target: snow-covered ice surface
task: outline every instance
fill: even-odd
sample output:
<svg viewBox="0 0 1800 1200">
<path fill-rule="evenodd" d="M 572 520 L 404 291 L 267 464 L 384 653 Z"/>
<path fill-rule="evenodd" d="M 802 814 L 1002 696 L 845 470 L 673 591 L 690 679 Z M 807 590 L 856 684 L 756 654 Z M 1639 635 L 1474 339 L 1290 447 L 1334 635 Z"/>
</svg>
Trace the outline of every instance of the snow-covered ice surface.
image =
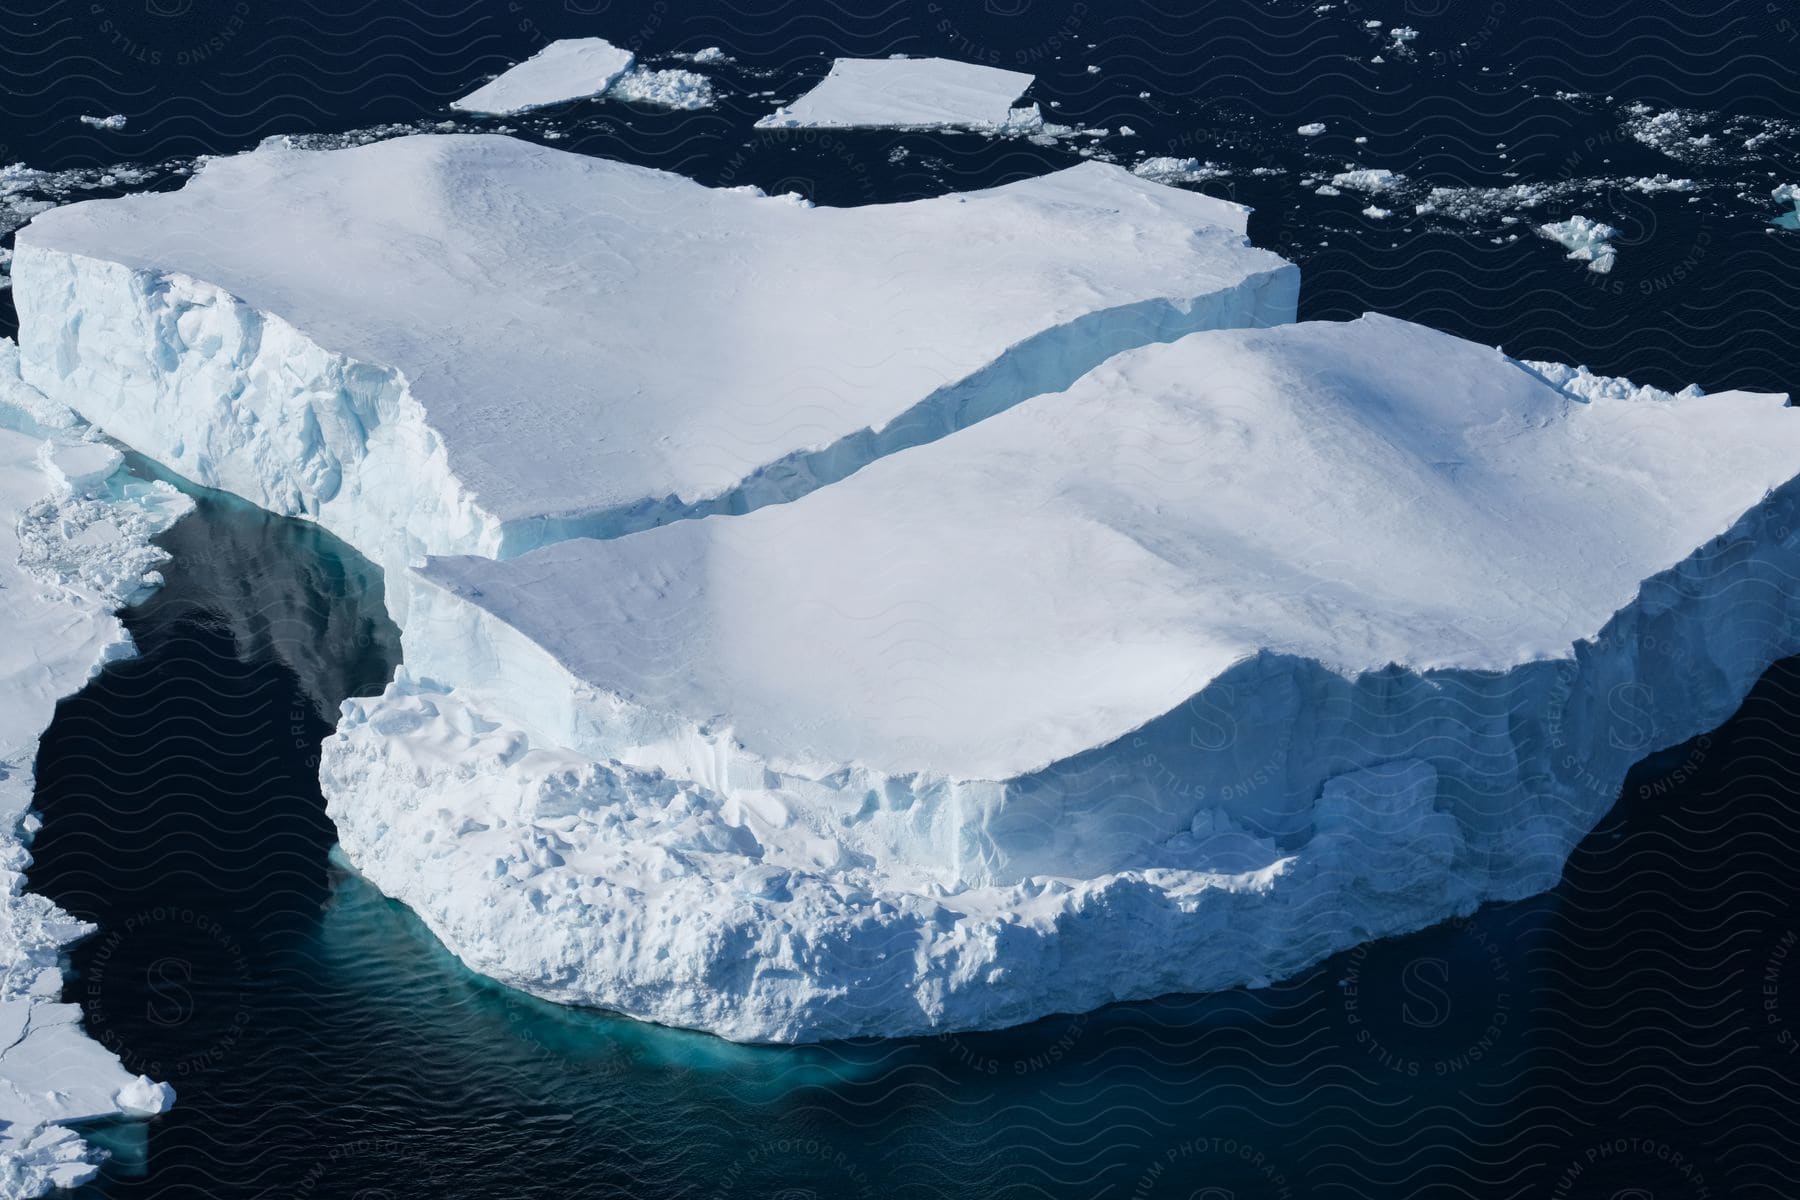
<svg viewBox="0 0 1800 1200">
<path fill-rule="evenodd" d="M 37 743 L 59 700 L 78 691 L 103 664 L 133 652 L 130 639 L 112 612 L 158 579 L 153 570 L 163 557 L 148 541 L 187 510 L 188 502 L 167 485 L 136 481 L 122 471 L 119 451 L 87 438 L 74 418 L 19 381 L 17 348 L 0 340 L 0 623 L 6 634 L 0 641 L 0 1196 L 35 1196 L 55 1186 L 70 1186 L 94 1174 L 96 1159 L 69 1125 L 92 1119 L 160 1113 L 174 1097 L 171 1088 L 125 1071 L 117 1057 L 81 1032 L 79 1006 L 61 1003 L 60 951 L 91 928 L 25 888 L 29 838 L 37 819 L 29 814 Z"/>
<path fill-rule="evenodd" d="M 1540 234 L 1564 246 L 1568 250 L 1567 259 L 1584 262 L 1591 272 L 1609 274 L 1616 262 L 1617 250 L 1610 239 L 1618 236 L 1618 231 L 1611 226 L 1582 215 L 1575 215 L 1564 221 L 1544 224 L 1539 227 Z"/>
<path fill-rule="evenodd" d="M 528 60 L 514 66 L 476 90 L 452 102 L 451 107 L 460 111 L 497 115 L 512 115 L 536 108 L 603 93 L 633 67 L 634 55 L 598 37 L 556 40 Z"/>
<path fill-rule="evenodd" d="M 348 857 L 479 971 L 545 996 L 758 1041 L 998 1026 L 1117 1000 L 1274 980 L 1347 946 L 1548 888 L 1638 758 L 1718 725 L 1771 662 L 1800 648 L 1799 419 L 1774 395 L 1663 393 L 1565 368 L 1533 369 L 1492 350 L 1389 318 L 1353 322 L 1205 333 L 1120 354 L 1074 382 L 930 444 L 900 452 L 793 503 L 600 541 L 568 541 L 510 560 L 435 558 L 413 586 L 403 673 L 381 698 L 351 702 L 325 752 L 321 779 Z"/>
<path fill-rule="evenodd" d="M 1001 130 L 1017 120 L 1014 104 L 1035 78 L 1027 73 L 939 58 L 841 59 L 835 60 L 825 78 L 808 93 L 757 122 L 758 127 L 937 129 Z"/>
<path fill-rule="evenodd" d="M 69 205 L 42 214 L 18 234 L 14 266 L 25 377 L 133 447 L 191 478 L 283 514 L 312 516 L 380 563 L 408 563 L 421 552 L 511 554 L 563 536 L 619 533 L 709 511 L 736 511 L 801 494 L 882 455 L 935 437 L 1072 379 L 1118 350 L 1200 329 L 1292 320 L 1299 274 L 1279 257 L 1248 245 L 1243 208 L 1094 162 L 985 191 L 845 209 L 810 206 L 492 135 L 415 136 L 322 153 L 268 143 L 249 154 L 209 161 L 181 190 Z"/>
</svg>

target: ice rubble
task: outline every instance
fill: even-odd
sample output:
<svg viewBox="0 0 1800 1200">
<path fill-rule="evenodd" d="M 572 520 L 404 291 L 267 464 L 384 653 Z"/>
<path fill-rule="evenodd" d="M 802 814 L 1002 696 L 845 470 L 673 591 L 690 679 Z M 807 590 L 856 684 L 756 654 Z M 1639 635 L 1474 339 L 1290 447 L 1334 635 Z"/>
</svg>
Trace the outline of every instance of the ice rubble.
<svg viewBox="0 0 1800 1200">
<path fill-rule="evenodd" d="M 480 88 L 450 103 L 453 110 L 494 115 L 513 115 L 540 107 L 602 94 L 634 66 L 634 55 L 598 37 L 555 40 L 529 59 L 510 68 Z"/>
<path fill-rule="evenodd" d="M 0 622 L 7 632 L 0 642 L 0 1196 L 23 1197 L 78 1183 L 96 1171 L 96 1158 L 69 1126 L 93 1119 L 161 1113 L 174 1098 L 170 1087 L 127 1072 L 113 1053 L 84 1036 L 78 1005 L 61 1003 L 60 951 L 92 928 L 25 889 L 29 838 L 37 819 L 29 814 L 37 743 L 59 699 L 76 692 L 103 664 L 132 652 L 130 638 L 111 613 L 157 579 L 153 569 L 163 556 L 148 541 L 188 508 L 186 500 L 166 485 L 142 483 L 122 473 L 119 451 L 86 438 L 73 414 L 60 410 L 19 380 L 14 345 L 0 340 Z"/>
<path fill-rule="evenodd" d="M 1014 104 L 1035 79 L 1027 73 L 945 59 L 900 57 L 887 59 L 836 59 L 823 80 L 800 98 L 756 122 L 759 128 L 840 128 L 963 129 L 997 132 L 1017 123 L 1020 113 L 1036 109 L 1015 110 Z"/>
<path fill-rule="evenodd" d="M 1550 378 L 1495 351 L 1389 318 L 1352 322 L 1204 333 L 1118 355 L 1074 383 L 788 504 L 601 541 L 569 541 L 510 560 L 436 558 L 420 572 L 404 636 L 406 671 L 380 698 L 351 702 L 323 757 L 322 781 L 347 854 L 380 888 L 411 906 L 472 968 L 539 994 L 758 1041 L 997 1026 L 1114 1000 L 1272 980 L 1349 945 L 1548 888 L 1638 758 L 1717 725 L 1773 660 L 1800 648 L 1799 423 L 1777 395 L 1665 393 L 1558 368 Z"/>
<path fill-rule="evenodd" d="M 1039 392 L 1063 386 L 1116 350 L 1209 327 L 1291 321 L 1299 282 L 1294 267 L 1247 244 L 1241 206 L 1147 182 L 1098 162 L 984 191 L 853 209 L 809 207 L 493 135 L 416 136 L 321 153 L 267 144 L 248 154 L 209 161 L 182 190 L 55 208 L 18 233 L 14 267 L 26 376 L 135 448 L 200 482 L 232 491 L 278 513 L 311 515 L 380 563 L 406 563 L 422 552 L 508 555 L 566 535 L 619 533 L 709 511 L 736 511 L 800 494 L 897 448 L 928 440 Z"/>
</svg>

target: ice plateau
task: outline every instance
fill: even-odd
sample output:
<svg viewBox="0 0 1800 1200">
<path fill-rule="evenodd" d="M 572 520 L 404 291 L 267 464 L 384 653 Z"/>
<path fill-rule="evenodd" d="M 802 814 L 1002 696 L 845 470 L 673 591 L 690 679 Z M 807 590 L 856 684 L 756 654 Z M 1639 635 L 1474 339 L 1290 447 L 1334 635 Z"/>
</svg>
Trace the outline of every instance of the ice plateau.
<svg viewBox="0 0 1800 1200">
<path fill-rule="evenodd" d="M 91 438 L 73 414 L 51 403 L 19 380 L 16 347 L 0 340 L 0 610 L 7 636 L 0 640 L 0 1197 L 28 1197 L 90 1178 L 97 1169 L 97 1152 L 85 1147 L 73 1126 L 99 1119 L 156 1114 L 174 1099 L 170 1087 L 126 1070 L 116 1055 L 83 1033 L 78 1005 L 62 1003 L 61 951 L 92 928 L 26 888 L 30 837 L 38 823 L 30 810 L 37 745 L 59 699 L 77 692 L 102 665 L 132 652 L 131 640 L 112 612 L 154 583 L 161 554 L 149 541 L 188 509 L 188 502 L 169 486 L 136 480 L 123 471 L 119 450 Z"/>
<path fill-rule="evenodd" d="M 1780 395 L 1661 393 L 1560 369 L 1553 377 L 1492 350 L 1396 320 L 1366 319 L 1202 334 L 1122 353 L 1075 382 L 788 504 L 604 540 L 567 541 L 513 559 L 435 558 L 417 573 L 402 674 L 381 698 L 351 702 L 323 757 L 322 782 L 347 855 L 383 890 L 410 905 L 471 968 L 539 994 L 746 1039 L 784 1041 L 997 1026 L 1116 1000 L 1271 981 L 1350 945 L 1549 888 L 1637 759 L 1720 723 L 1772 660 L 1800 649 L 1799 422 Z"/>
<path fill-rule="evenodd" d="M 1218 326 L 1275 324 L 1294 317 L 1297 269 L 1247 242 L 1241 206 L 1143 180 L 1095 162 L 984 191 L 861 208 L 814 207 L 492 135 L 414 136 L 329 152 L 270 145 L 208 163 L 180 190 L 53 208 L 19 232 L 13 267 L 25 376 L 138 450 L 203 484 L 223 488 L 279 513 L 312 516 L 380 563 L 406 563 L 425 552 L 507 556 L 565 536 L 614 536 L 674 519 L 787 500 L 901 447 L 929 440 L 1075 378 L 1117 350 Z"/>
<path fill-rule="evenodd" d="M 1035 109 L 1014 110 L 1014 103 L 1035 82 L 1031 74 L 943 58 L 896 58 L 880 59 L 837 58 L 822 81 L 800 98 L 756 122 L 760 128 L 833 128 L 962 129 L 995 132 L 1019 121 L 1019 112 L 1036 113 Z"/>
</svg>

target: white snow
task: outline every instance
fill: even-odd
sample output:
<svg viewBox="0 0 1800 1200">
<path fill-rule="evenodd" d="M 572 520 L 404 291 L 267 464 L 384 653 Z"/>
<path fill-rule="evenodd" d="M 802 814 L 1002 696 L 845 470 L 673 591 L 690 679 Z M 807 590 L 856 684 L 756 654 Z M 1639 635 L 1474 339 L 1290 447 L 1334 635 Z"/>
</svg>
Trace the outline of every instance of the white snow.
<svg viewBox="0 0 1800 1200">
<path fill-rule="evenodd" d="M 0 623 L 6 634 L 0 641 L 0 1195 L 24 1197 L 81 1182 L 96 1171 L 97 1152 L 85 1148 L 71 1126 L 94 1119 L 160 1113 L 174 1097 L 171 1088 L 127 1072 L 115 1055 L 82 1033 L 79 1006 L 63 1003 L 59 952 L 92 928 L 25 889 L 29 838 L 38 821 L 30 813 L 37 742 L 60 699 L 79 690 L 104 663 L 132 654 L 132 644 L 112 612 L 158 580 L 153 567 L 164 557 L 148 541 L 186 511 L 189 503 L 166 485 L 140 482 L 122 473 L 120 453 L 88 439 L 75 418 L 20 382 L 16 347 L 0 340 Z"/>
<path fill-rule="evenodd" d="M 83 115 L 78 118 L 80 122 L 94 128 L 116 131 L 125 128 L 127 124 L 127 117 L 122 114 L 115 114 L 102 117 L 87 115 Z"/>
<path fill-rule="evenodd" d="M 1619 235 L 1614 227 L 1581 215 L 1575 215 L 1564 221 L 1549 223 L 1539 226 L 1539 233 L 1564 246 L 1568 251 L 1567 259 L 1586 262 L 1590 271 L 1603 274 L 1611 272 L 1616 260 L 1616 249 L 1609 240 Z"/>
<path fill-rule="evenodd" d="M 655 70 L 639 67 L 627 72 L 616 80 L 607 91 L 608 98 L 654 107 L 690 111 L 710 107 L 715 101 L 712 83 L 707 77 L 696 72 L 677 69 Z"/>
<path fill-rule="evenodd" d="M 1001 130 L 1014 120 L 1014 104 L 1035 78 L 1027 73 L 939 58 L 841 59 L 835 60 L 825 78 L 805 95 L 756 122 L 758 128 L 860 128 Z"/>
<path fill-rule="evenodd" d="M 405 631 L 406 672 L 380 699 L 352 702 L 325 753 L 322 781 L 348 857 L 476 969 L 536 993 L 744 1039 L 789 1040 L 1000 1025 L 1119 999 L 1277 979 L 1345 946 L 1549 887 L 1637 758 L 1715 726 L 1773 659 L 1800 649 L 1795 508 L 1800 422 L 1777 396 L 1644 392 L 1564 369 L 1553 380 L 1492 350 L 1395 320 L 1205 333 L 1120 354 L 1075 382 L 792 502 L 736 517 L 681 522 L 613 541 L 568 541 L 510 560 L 436 558 L 419 574 Z"/>
<path fill-rule="evenodd" d="M 602 94 L 633 66 L 635 56 L 599 37 L 555 40 L 531 58 L 511 68 L 474 91 L 452 102 L 450 107 L 461 111 L 497 115 L 511 115 L 552 104 Z"/>
<path fill-rule="evenodd" d="M 123 440 L 196 481 L 232 491 L 278 513 L 315 517 L 377 562 L 405 564 L 423 551 L 508 554 L 570 534 L 614 534 L 705 511 L 733 511 L 800 494 L 893 450 L 929 439 L 1075 377 L 1117 350 L 1214 326 L 1291 321 L 1298 287 L 1296 269 L 1245 241 L 1245 209 L 1096 162 L 989 190 L 901 204 L 819 209 L 492 135 L 417 136 L 320 153 L 267 144 L 246 155 L 210 160 L 182 190 L 70 205 L 42 214 L 18 234 L 14 268 L 26 377 Z"/>
</svg>

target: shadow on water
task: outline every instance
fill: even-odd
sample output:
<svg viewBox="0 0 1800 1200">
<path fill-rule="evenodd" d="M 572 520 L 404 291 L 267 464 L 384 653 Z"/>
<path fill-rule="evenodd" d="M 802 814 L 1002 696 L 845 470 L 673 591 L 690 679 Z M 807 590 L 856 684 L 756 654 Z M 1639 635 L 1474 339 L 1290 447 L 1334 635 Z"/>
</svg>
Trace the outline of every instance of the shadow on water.
<svg viewBox="0 0 1800 1200">
<path fill-rule="evenodd" d="M 101 928 L 74 951 L 67 995 L 130 1067 L 176 1083 L 181 1102 L 136 1144 L 126 1130 L 108 1135 L 122 1153 L 83 1196 L 791 1196 L 1183 1196 L 1435 1195 L 1454 1187 L 1494 1196 L 1611 1196 L 1631 1186 L 1666 1195 L 1779 1195 L 1796 1129 L 1800 909 L 1786 868 L 1800 848 L 1794 787 L 1800 666 L 1778 665 L 1727 728 L 1644 763 L 1552 894 L 1341 955 L 1299 978 L 1263 989 L 1123 1006 L 995 1033 L 790 1049 L 745 1046 L 539 1002 L 470 975 L 412 916 L 337 863 L 315 776 L 317 747 L 340 698 L 378 691 L 397 663 L 397 636 L 380 609 L 381 573 L 319 529 L 213 494 L 168 535 L 167 586 L 126 615 L 142 656 L 111 668 L 62 706 L 40 754 L 41 831 L 30 883 Z"/>
</svg>

